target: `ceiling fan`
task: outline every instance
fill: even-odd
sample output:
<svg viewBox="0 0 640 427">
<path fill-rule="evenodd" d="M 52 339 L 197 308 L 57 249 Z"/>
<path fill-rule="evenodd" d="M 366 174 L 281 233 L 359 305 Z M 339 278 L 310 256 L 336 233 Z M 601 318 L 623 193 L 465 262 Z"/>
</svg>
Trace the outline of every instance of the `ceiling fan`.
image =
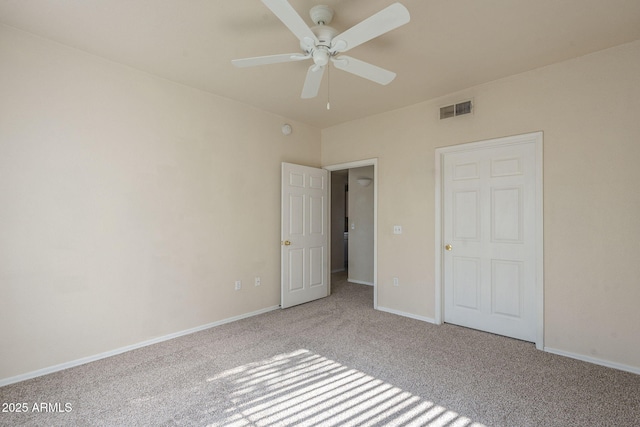
<svg viewBox="0 0 640 427">
<path fill-rule="evenodd" d="M 331 60 L 335 67 L 353 74 L 383 85 L 390 83 L 397 75 L 390 71 L 357 59 L 341 54 L 357 46 L 409 22 L 410 16 L 406 7 L 399 3 L 394 3 L 349 29 L 341 33 L 328 25 L 332 20 L 334 12 L 330 7 L 323 5 L 314 6 L 310 11 L 310 17 L 317 26 L 309 27 L 287 0 L 261 0 L 289 29 L 299 39 L 302 53 L 290 53 L 231 60 L 232 64 L 238 67 L 244 67 L 312 59 L 313 63 L 308 69 L 301 96 L 303 98 L 312 98 L 317 96 L 325 69 Z"/>
</svg>

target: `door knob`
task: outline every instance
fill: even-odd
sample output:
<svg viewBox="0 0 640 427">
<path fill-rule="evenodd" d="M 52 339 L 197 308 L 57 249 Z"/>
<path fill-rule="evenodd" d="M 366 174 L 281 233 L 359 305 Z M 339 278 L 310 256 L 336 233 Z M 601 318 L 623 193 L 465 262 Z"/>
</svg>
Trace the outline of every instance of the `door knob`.
<svg viewBox="0 0 640 427">
<path fill-rule="evenodd" d="M 283 245 L 287 246 L 291 245 L 291 242 L 289 240 L 285 240 L 283 243 Z"/>
<path fill-rule="evenodd" d="M 445 248 L 447 251 L 451 251 L 452 250 L 452 246 L 451 244 L 447 244 L 445 247 Z"/>
</svg>

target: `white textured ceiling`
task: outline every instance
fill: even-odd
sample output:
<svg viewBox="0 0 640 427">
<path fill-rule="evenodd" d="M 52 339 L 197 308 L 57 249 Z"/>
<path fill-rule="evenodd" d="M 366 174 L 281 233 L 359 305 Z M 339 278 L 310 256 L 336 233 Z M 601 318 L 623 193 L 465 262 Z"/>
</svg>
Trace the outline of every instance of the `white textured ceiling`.
<svg viewBox="0 0 640 427">
<path fill-rule="evenodd" d="M 401 0 L 411 13 L 411 23 L 349 51 L 349 55 L 397 72 L 396 80 L 383 87 L 334 68 L 329 72 L 331 109 L 327 111 L 327 73 L 317 99 L 299 99 L 309 61 L 240 69 L 231 66 L 231 59 L 299 51 L 299 42 L 279 20 L 258 0 L 0 0 L 0 22 L 147 72 L 322 128 L 434 98 L 479 84 L 620 44 L 640 39 L 640 0 Z M 317 3 L 331 5 L 336 14 L 331 25 L 341 32 L 391 4 L 393 0 L 290 0 L 291 4 L 311 26 L 308 10 Z"/>
</svg>

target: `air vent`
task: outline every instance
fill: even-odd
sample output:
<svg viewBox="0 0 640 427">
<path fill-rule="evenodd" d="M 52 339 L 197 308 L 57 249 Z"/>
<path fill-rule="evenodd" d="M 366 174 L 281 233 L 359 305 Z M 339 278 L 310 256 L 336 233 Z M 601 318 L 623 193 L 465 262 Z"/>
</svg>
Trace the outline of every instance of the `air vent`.
<svg viewBox="0 0 640 427">
<path fill-rule="evenodd" d="M 471 113 L 472 108 L 472 104 L 471 100 L 463 102 L 446 106 L 440 108 L 440 119 L 444 119 L 454 117 Z"/>
</svg>

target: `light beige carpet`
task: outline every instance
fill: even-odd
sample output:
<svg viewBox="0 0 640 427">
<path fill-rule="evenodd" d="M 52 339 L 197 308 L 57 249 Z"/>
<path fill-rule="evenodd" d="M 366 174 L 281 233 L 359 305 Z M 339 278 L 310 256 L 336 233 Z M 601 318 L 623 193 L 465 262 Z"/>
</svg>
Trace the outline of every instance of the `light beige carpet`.
<svg viewBox="0 0 640 427">
<path fill-rule="evenodd" d="M 179 425 L 244 426 L 444 426 L 448 427 L 495 426 L 640 426 L 640 376 L 537 351 L 533 344 L 450 325 L 437 326 L 373 310 L 372 287 L 347 283 L 342 275 L 335 275 L 331 297 L 293 308 L 264 314 L 35 379 L 0 388 L 0 402 L 25 402 L 30 409 L 25 413 L 0 413 L 0 425 L 174 426 Z M 42 403 L 57 412 L 33 412 L 33 405 Z"/>
</svg>

